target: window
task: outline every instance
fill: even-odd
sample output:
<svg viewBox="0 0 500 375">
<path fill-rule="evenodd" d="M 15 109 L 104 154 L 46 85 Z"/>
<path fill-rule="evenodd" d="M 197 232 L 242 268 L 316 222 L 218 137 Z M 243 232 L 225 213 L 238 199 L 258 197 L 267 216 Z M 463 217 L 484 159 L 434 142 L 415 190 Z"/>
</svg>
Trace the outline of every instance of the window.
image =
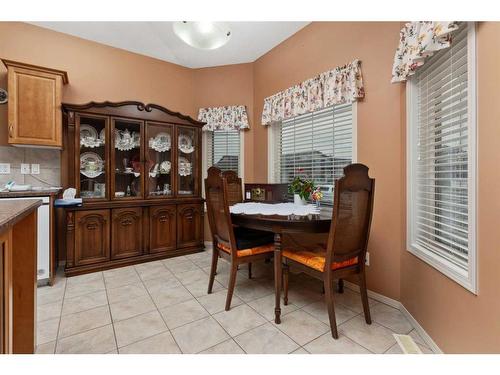
<svg viewBox="0 0 500 375">
<path fill-rule="evenodd" d="M 270 181 L 276 182 L 289 183 L 297 176 L 314 180 L 315 184 L 320 187 L 324 194 L 323 202 L 331 205 L 333 201 L 333 195 L 334 181 L 343 175 L 343 168 L 352 162 L 355 154 L 355 126 L 353 126 L 356 104 L 343 104 L 306 114 L 284 121 L 279 125 L 271 125 L 269 154 L 270 164 Z"/>
<path fill-rule="evenodd" d="M 205 170 L 214 165 L 223 171 L 232 170 L 238 173 L 239 176 L 242 177 L 241 159 L 241 136 L 242 132 L 238 130 L 218 130 L 211 132 L 205 132 L 206 139 L 207 163 Z"/>
<path fill-rule="evenodd" d="M 475 55 L 474 24 L 463 23 L 453 36 L 452 46 L 429 57 L 427 61 L 407 83 L 408 118 L 408 247 L 410 251 L 471 291 L 476 292 L 475 199 L 476 170 L 475 71 Z"/>
</svg>

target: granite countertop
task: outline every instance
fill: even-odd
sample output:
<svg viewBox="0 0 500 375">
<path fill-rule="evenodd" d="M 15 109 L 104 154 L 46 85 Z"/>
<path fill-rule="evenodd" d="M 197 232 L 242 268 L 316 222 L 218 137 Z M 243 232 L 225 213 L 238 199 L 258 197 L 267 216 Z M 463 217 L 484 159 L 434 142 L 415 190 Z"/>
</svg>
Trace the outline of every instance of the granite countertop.
<svg viewBox="0 0 500 375">
<path fill-rule="evenodd" d="M 27 200 L 5 201 L 0 201 L 0 232 L 2 232 L 9 227 L 13 225 L 37 208 L 42 204 L 42 200 Z"/>
<path fill-rule="evenodd" d="M 22 191 L 8 191 L 0 192 L 0 198 L 26 197 L 38 197 L 58 195 L 62 190 L 63 189 L 59 189 L 55 188 L 55 189 L 34 190 Z"/>
</svg>

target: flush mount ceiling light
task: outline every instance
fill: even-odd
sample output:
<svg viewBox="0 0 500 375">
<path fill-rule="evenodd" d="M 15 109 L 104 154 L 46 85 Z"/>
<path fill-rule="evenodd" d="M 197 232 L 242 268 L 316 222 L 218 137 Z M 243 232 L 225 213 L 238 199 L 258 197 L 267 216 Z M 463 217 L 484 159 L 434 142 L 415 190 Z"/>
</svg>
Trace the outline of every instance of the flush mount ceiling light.
<svg viewBox="0 0 500 375">
<path fill-rule="evenodd" d="M 174 22 L 173 27 L 174 33 L 183 41 L 194 48 L 210 50 L 220 48 L 228 42 L 231 36 L 231 31 L 228 25 L 223 22 L 194 22 L 183 21 L 179 22 Z"/>
</svg>

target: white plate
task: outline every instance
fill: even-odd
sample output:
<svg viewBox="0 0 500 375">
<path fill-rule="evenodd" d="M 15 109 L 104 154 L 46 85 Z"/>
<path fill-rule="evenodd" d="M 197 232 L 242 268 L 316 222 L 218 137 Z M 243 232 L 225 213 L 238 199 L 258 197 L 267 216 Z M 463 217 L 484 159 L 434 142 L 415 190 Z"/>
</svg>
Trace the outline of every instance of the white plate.
<svg viewBox="0 0 500 375">
<path fill-rule="evenodd" d="M 160 165 L 159 170 L 161 175 L 162 174 L 166 174 L 170 173 L 171 168 L 171 164 L 170 161 L 163 161 Z"/>
<path fill-rule="evenodd" d="M 80 155 L 80 172 L 85 176 L 89 178 L 93 178 L 97 177 L 103 173 L 104 164 L 102 158 L 97 154 L 93 152 L 86 152 Z M 91 167 L 93 163 L 96 167 Z"/>
<path fill-rule="evenodd" d="M 190 162 L 184 157 L 179 157 L 178 161 L 179 163 L 178 168 L 178 172 L 180 176 L 188 176 L 192 174 L 192 166 Z"/>
<path fill-rule="evenodd" d="M 185 134 L 180 134 L 178 138 L 178 148 L 184 153 L 192 153 L 194 150 L 192 138 Z"/>
<path fill-rule="evenodd" d="M 149 139 L 149 147 L 154 150 L 158 152 L 163 152 L 167 151 L 171 149 L 171 137 L 169 133 L 163 132 L 159 132 L 156 136 Z"/>
<path fill-rule="evenodd" d="M 84 145 L 83 146 L 92 148 L 101 146 L 104 142 L 98 136 L 97 130 L 92 126 L 90 125 L 85 124 L 81 124 L 80 127 L 80 145 Z"/>
</svg>

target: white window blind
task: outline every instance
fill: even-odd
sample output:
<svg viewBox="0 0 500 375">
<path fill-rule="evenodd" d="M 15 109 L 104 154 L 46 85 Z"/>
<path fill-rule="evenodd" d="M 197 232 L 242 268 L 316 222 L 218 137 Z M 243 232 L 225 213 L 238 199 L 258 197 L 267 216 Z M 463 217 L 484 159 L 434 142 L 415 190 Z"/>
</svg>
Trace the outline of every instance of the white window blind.
<svg viewBox="0 0 500 375">
<path fill-rule="evenodd" d="M 411 80 L 413 87 L 413 121 L 410 121 L 412 150 L 411 161 L 411 216 L 411 247 L 440 263 L 440 267 L 449 269 L 458 279 L 463 278 L 470 285 L 471 250 L 476 251 L 473 242 L 474 214 L 471 208 L 474 198 L 471 194 L 471 188 L 475 183 L 475 171 L 471 158 L 471 141 L 475 142 L 475 137 L 470 138 L 474 131 L 475 123 L 471 117 L 471 108 L 469 87 L 471 74 L 469 69 L 468 26 L 464 22 L 453 35 L 452 47 L 433 54 Z"/>
<path fill-rule="evenodd" d="M 332 205 L 334 181 L 343 175 L 343 168 L 352 162 L 353 148 L 353 104 L 345 104 L 331 107 L 285 120 L 275 131 L 274 155 L 272 156 L 274 172 L 273 180 L 288 184 L 297 176 L 314 180 L 315 184 L 324 192 L 324 202 Z"/>
<path fill-rule="evenodd" d="M 230 170 L 236 171 L 240 177 L 240 131 L 236 130 L 217 130 L 212 132 L 207 132 L 207 154 L 208 164 L 207 168 L 211 166 L 216 166 L 223 171 Z"/>
</svg>

